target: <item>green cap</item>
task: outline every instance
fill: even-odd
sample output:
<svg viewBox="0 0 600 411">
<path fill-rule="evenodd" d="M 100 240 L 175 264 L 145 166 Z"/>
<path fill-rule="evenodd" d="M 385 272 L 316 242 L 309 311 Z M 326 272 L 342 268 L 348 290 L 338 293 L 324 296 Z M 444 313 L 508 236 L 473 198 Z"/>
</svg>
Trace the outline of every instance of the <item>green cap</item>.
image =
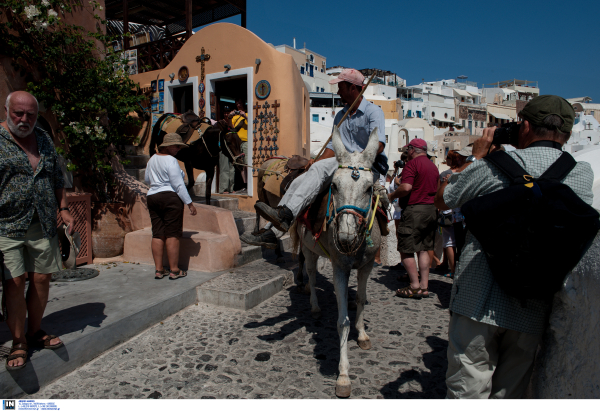
<svg viewBox="0 0 600 411">
<path fill-rule="evenodd" d="M 534 98 L 526 104 L 524 108 L 519 112 L 519 116 L 524 119 L 537 126 L 543 126 L 543 120 L 550 115 L 558 115 L 563 121 L 563 126 L 557 129 L 565 134 L 571 132 L 574 122 L 575 113 L 573 107 L 568 101 L 561 97 L 553 95 L 542 95 Z"/>
</svg>

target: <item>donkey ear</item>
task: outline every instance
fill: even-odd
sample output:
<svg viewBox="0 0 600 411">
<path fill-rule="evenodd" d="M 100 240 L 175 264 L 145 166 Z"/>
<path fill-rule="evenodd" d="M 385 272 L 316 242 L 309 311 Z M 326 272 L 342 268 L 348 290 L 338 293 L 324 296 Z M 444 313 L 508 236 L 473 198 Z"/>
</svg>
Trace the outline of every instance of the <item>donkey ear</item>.
<svg viewBox="0 0 600 411">
<path fill-rule="evenodd" d="M 378 129 L 377 127 L 371 132 L 367 146 L 363 152 L 363 158 L 366 164 L 370 167 L 374 161 L 378 151 L 379 147 L 379 138 Z"/>
<path fill-rule="evenodd" d="M 349 155 L 349 153 L 343 143 L 341 137 L 341 135 L 337 126 L 334 126 L 333 134 L 332 137 L 332 141 L 333 147 L 335 154 L 337 160 L 340 164 L 344 162 L 343 160 Z"/>
</svg>

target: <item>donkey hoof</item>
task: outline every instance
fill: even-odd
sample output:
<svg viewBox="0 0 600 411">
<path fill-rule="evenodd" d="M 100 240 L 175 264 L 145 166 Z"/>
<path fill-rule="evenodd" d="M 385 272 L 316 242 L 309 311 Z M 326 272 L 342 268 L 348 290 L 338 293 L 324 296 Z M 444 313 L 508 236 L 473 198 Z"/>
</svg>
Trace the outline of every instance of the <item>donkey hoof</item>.
<svg viewBox="0 0 600 411">
<path fill-rule="evenodd" d="M 361 349 L 366 350 L 370 350 L 372 347 L 370 339 L 366 339 L 368 340 L 358 340 L 358 344 Z"/>
<path fill-rule="evenodd" d="M 311 312 L 311 317 L 316 320 L 319 320 L 322 316 L 321 312 L 319 311 L 317 312 Z"/>
<path fill-rule="evenodd" d="M 336 384 L 336 388 L 335 393 L 336 391 L 336 396 L 342 398 L 346 398 L 350 397 L 351 393 L 351 386 L 350 384 L 344 385 Z"/>
<path fill-rule="evenodd" d="M 310 289 L 308 285 L 305 286 L 304 284 L 299 284 L 297 287 L 297 292 L 300 294 L 306 295 L 310 295 Z"/>
</svg>

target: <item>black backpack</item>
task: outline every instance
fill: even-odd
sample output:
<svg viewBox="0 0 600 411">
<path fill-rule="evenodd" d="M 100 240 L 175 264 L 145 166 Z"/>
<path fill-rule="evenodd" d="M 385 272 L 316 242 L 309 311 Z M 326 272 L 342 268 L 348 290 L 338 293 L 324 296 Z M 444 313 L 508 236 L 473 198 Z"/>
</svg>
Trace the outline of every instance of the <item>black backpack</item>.
<svg viewBox="0 0 600 411">
<path fill-rule="evenodd" d="M 537 180 L 529 175 L 513 158 L 503 151 L 497 151 L 483 158 L 493 164 L 512 179 L 510 187 L 467 201 L 461 208 L 467 227 L 481 244 L 495 280 L 505 293 L 519 299 L 524 303 L 526 299 L 551 300 L 555 292 L 559 291 L 567 274 L 574 268 L 591 244 L 600 228 L 600 214 L 578 197 L 568 185 L 560 183 L 576 165 L 574 158 L 565 151 Z"/>
</svg>

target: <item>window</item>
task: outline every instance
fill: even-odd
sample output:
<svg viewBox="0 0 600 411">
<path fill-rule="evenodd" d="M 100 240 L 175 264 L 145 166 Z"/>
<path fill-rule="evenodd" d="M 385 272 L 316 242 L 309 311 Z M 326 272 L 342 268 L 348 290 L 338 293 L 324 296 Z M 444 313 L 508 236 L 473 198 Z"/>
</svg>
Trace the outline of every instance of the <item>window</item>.
<svg viewBox="0 0 600 411">
<path fill-rule="evenodd" d="M 309 57 L 310 58 L 310 62 L 314 62 L 314 57 L 311 53 Z"/>
<path fill-rule="evenodd" d="M 465 127 L 465 120 L 462 120 L 462 126 Z"/>
<path fill-rule="evenodd" d="M 407 115 L 407 117 L 412 117 L 412 114 L 410 109 L 409 108 Z"/>
<path fill-rule="evenodd" d="M 325 121 L 325 117 L 322 117 L 321 120 L 324 121 Z"/>
<path fill-rule="evenodd" d="M 317 114 L 313 114 L 312 117 L 312 121 L 315 122 L 319 122 L 319 115 Z"/>
<path fill-rule="evenodd" d="M 310 65 L 310 77 L 314 77 L 314 66 L 312 65 Z"/>
<path fill-rule="evenodd" d="M 305 70 L 304 67 L 300 67 L 300 70 L 301 74 L 305 74 Z"/>
<path fill-rule="evenodd" d="M 448 119 L 446 118 L 448 118 L 448 114 L 446 113 L 444 113 L 444 118 Z"/>
<path fill-rule="evenodd" d="M 435 112 L 432 112 L 431 115 L 433 117 L 435 117 Z"/>
</svg>

